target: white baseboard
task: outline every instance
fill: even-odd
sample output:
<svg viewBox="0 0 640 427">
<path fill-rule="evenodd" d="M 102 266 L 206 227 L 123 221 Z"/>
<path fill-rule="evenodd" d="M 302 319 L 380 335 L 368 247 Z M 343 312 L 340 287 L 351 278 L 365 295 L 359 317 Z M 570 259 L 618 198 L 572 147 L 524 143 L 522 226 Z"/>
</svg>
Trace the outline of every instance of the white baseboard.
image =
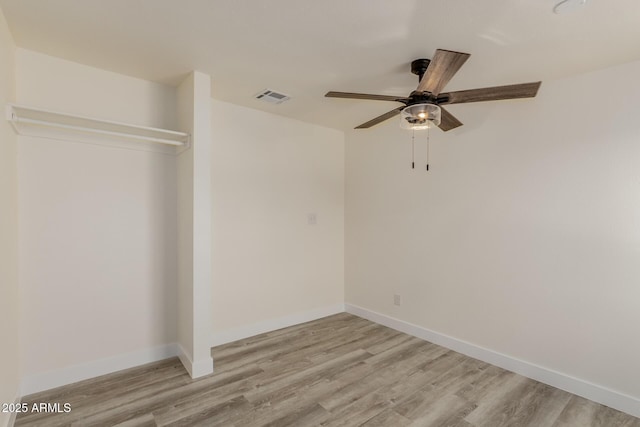
<svg viewBox="0 0 640 427">
<path fill-rule="evenodd" d="M 176 356 L 178 355 L 178 348 L 177 344 L 169 344 L 165 345 L 107 358 L 72 366 L 58 370 L 35 374 L 24 378 L 21 385 L 21 393 L 23 396 L 47 390 L 69 384 L 126 369 Z"/>
<path fill-rule="evenodd" d="M 208 375 L 213 373 L 213 360 L 211 356 L 207 358 L 194 362 L 189 354 L 185 350 L 182 346 L 178 344 L 178 356 L 183 365 L 191 377 L 193 379 Z"/>
<path fill-rule="evenodd" d="M 332 315 L 344 312 L 345 308 L 343 302 L 333 305 L 319 308 L 275 319 L 271 319 L 253 324 L 216 333 L 212 336 L 212 347 L 250 337 L 264 333 L 315 320 Z"/>
<path fill-rule="evenodd" d="M 410 323 L 351 304 L 344 304 L 347 312 L 374 322 L 442 346 L 474 358 L 574 394 L 640 418 L 640 399 L 555 371 L 478 346 Z"/>
</svg>

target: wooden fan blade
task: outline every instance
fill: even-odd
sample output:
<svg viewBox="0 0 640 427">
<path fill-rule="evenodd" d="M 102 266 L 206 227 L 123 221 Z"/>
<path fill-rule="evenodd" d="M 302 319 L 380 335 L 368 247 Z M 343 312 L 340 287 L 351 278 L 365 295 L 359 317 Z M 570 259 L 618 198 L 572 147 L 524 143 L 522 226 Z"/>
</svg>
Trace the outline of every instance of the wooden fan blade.
<svg viewBox="0 0 640 427">
<path fill-rule="evenodd" d="M 438 127 L 445 132 L 456 128 L 463 125 L 458 119 L 446 110 L 440 106 L 441 110 L 441 122 Z"/>
<path fill-rule="evenodd" d="M 325 94 L 325 97 L 356 99 L 374 100 L 403 102 L 407 98 L 396 96 L 385 95 L 365 94 L 358 93 L 340 92 L 330 91 Z"/>
<path fill-rule="evenodd" d="M 356 127 L 355 129 L 362 129 L 369 128 L 384 121 L 393 117 L 399 114 L 405 107 L 403 106 L 390 111 L 375 118 Z"/>
<path fill-rule="evenodd" d="M 444 93 L 439 96 L 444 100 L 438 104 L 452 104 L 476 102 L 535 97 L 542 82 L 528 83 L 493 87 Z"/>
<path fill-rule="evenodd" d="M 417 90 L 419 92 L 429 92 L 437 96 L 445 86 L 463 65 L 470 56 L 470 54 L 452 51 L 437 49 L 435 54 L 419 84 Z"/>
</svg>

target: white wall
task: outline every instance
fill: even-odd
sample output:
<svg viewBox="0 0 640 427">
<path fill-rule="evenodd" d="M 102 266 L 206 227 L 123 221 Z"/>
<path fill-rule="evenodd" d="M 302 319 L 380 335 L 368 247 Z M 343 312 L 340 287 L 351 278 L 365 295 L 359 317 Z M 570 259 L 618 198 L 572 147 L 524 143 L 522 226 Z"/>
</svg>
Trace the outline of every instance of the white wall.
<svg viewBox="0 0 640 427">
<path fill-rule="evenodd" d="M 177 126 L 176 101 L 175 88 L 83 65 L 19 48 L 17 77 L 19 103 L 29 106 L 103 119 L 123 122 L 137 125 L 173 129 Z"/>
<path fill-rule="evenodd" d="M 19 395 L 20 370 L 18 328 L 19 311 L 18 270 L 18 218 L 16 137 L 8 122 L 0 118 L 0 341 L 2 349 L 0 353 L 0 403 L 12 403 Z M 15 46 L 1 10 L 0 11 L 0 108 L 4 108 L 5 104 L 14 100 L 14 64 Z M 0 412 L 0 427 L 8 424 L 10 414 Z"/>
<path fill-rule="evenodd" d="M 213 259 L 214 331 L 219 338 L 231 330 L 259 331 L 261 325 L 279 325 L 278 319 L 341 304 L 343 300 L 344 255 L 344 136 L 341 132 L 214 100 L 212 104 Z M 307 216 L 310 212 L 317 214 L 317 225 L 308 225 Z M 239 336 L 232 333 L 226 337 L 235 338 Z"/>
<path fill-rule="evenodd" d="M 60 380 L 73 367 L 123 355 L 155 354 L 152 350 L 176 340 L 176 173 L 175 156 L 58 140 L 19 136 L 20 252 L 22 340 L 24 371 L 31 392 L 48 381 L 38 382 L 38 378 L 51 378 L 50 373 L 61 372 L 55 379 Z M 175 121 L 175 89 L 19 49 L 17 53 L 17 101 L 22 104 L 137 124 L 172 128 Z"/>
<path fill-rule="evenodd" d="M 21 274 L 22 278 L 22 333 L 27 393 L 61 383 L 61 379 L 80 379 L 74 372 L 95 373 L 95 366 L 117 366 L 112 360 L 174 342 L 177 338 L 177 207 L 177 158 L 160 154 L 56 140 L 19 136 Z M 344 296 L 344 133 L 212 100 L 213 152 L 211 156 L 213 213 L 213 294 L 211 298 L 214 313 L 212 337 L 237 338 L 239 329 L 249 333 L 295 321 L 341 309 Z M 174 128 L 179 118 L 175 89 L 54 58 L 18 48 L 17 57 L 17 103 L 136 124 Z M 307 214 L 317 214 L 317 225 L 307 225 Z"/>
<path fill-rule="evenodd" d="M 560 81 L 544 82 L 537 99 L 486 104 L 473 104 L 448 107 L 466 126 L 446 134 L 436 130 L 431 133 L 431 172 L 424 172 L 423 144 L 418 154 L 419 168 L 410 170 L 410 134 L 400 131 L 395 120 L 368 131 L 350 132 L 346 139 L 346 302 L 617 391 L 640 400 L 640 342 L 637 338 L 640 319 L 640 124 L 637 116 L 640 111 L 640 61 Z M 402 306 L 393 306 L 393 293 L 402 294 Z"/>
</svg>

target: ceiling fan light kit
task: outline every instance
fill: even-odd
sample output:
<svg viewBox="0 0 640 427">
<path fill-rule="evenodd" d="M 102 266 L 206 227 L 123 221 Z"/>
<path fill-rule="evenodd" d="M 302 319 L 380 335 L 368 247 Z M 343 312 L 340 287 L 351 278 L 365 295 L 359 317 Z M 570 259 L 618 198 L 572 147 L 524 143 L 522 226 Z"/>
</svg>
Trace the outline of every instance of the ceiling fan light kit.
<svg viewBox="0 0 640 427">
<path fill-rule="evenodd" d="M 421 130 L 436 126 L 445 132 L 463 125 L 458 119 L 441 106 L 451 104 L 525 98 L 535 97 L 542 82 L 536 82 L 442 93 L 445 86 L 458 71 L 471 55 L 466 53 L 437 49 L 433 59 L 416 59 L 411 64 L 411 72 L 419 77 L 418 87 L 407 97 L 330 91 L 326 93 L 325 97 L 399 102 L 405 104 L 356 127 L 356 129 L 366 129 L 401 114 L 401 128 L 412 130 Z M 587 0 L 576 0 L 584 3 Z"/>
<path fill-rule="evenodd" d="M 400 127 L 409 130 L 424 130 L 434 126 L 439 126 L 441 122 L 441 108 L 435 104 L 427 103 L 421 103 L 408 106 L 401 111 L 401 116 Z"/>
</svg>

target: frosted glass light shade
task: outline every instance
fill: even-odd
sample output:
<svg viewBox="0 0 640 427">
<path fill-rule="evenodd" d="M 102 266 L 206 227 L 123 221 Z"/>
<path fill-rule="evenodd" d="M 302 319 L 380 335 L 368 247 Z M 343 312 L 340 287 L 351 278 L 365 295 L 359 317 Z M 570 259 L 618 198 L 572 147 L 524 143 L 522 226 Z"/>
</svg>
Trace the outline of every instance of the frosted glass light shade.
<svg viewBox="0 0 640 427">
<path fill-rule="evenodd" d="M 415 130 L 422 130 L 434 126 L 438 126 L 441 122 L 441 111 L 440 107 L 434 104 L 426 103 L 410 105 L 401 111 L 401 118 L 400 127 L 404 129 Z"/>
</svg>

